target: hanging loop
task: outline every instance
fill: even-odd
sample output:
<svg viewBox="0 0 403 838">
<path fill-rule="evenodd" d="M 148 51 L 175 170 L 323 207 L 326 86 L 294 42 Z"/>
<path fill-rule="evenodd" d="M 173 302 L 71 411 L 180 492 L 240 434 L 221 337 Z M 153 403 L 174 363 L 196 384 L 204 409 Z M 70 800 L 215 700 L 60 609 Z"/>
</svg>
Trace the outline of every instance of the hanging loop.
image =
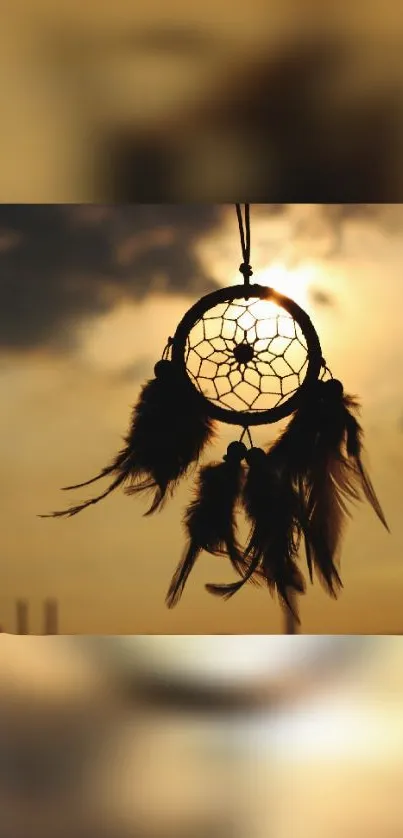
<svg viewBox="0 0 403 838">
<path fill-rule="evenodd" d="M 236 210 L 240 236 L 243 261 L 238 269 L 243 276 L 245 289 L 249 292 L 250 278 L 254 273 L 250 264 L 250 251 L 251 247 L 250 232 L 250 204 L 244 204 L 244 213 L 245 217 L 243 220 L 241 204 L 236 204 Z M 246 294 L 244 298 L 248 299 L 249 294 Z"/>
<path fill-rule="evenodd" d="M 241 442 L 243 442 L 245 437 L 247 438 L 249 443 L 250 447 L 253 447 L 253 441 L 251 435 L 250 430 L 248 425 L 245 425 L 245 426 L 239 440 Z"/>
</svg>

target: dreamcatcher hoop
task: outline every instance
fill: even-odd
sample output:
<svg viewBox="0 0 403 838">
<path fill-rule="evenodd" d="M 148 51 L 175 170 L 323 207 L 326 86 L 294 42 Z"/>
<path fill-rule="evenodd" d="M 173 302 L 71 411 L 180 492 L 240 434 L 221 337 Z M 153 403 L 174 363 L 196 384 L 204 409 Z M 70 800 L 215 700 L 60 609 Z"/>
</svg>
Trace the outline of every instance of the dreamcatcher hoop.
<svg viewBox="0 0 403 838">
<path fill-rule="evenodd" d="M 239 284 L 233 287 L 220 289 L 203 297 L 188 310 L 179 324 L 172 342 L 172 360 L 179 372 L 189 380 L 198 396 L 204 403 L 205 409 L 212 418 L 228 424 L 243 426 L 270 424 L 278 421 L 293 413 L 310 393 L 318 378 L 324 363 L 318 335 L 307 313 L 294 301 L 271 288 L 257 284 L 247 285 Z M 303 381 L 295 392 L 281 404 L 265 410 L 240 410 L 226 409 L 213 402 L 199 390 L 188 373 L 186 362 L 186 348 L 190 332 L 209 310 L 222 303 L 231 303 L 240 299 L 249 301 L 256 299 L 274 303 L 289 314 L 299 326 L 307 344 L 307 370 Z"/>
</svg>

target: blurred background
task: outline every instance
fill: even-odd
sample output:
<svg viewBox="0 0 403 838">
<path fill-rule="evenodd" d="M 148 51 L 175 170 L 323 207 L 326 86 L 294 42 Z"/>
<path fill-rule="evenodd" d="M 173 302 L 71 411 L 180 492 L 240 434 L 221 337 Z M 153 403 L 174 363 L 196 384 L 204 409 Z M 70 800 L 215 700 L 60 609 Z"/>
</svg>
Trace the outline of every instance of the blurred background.
<svg viewBox="0 0 403 838">
<path fill-rule="evenodd" d="M 400 4 L 369 0 L 364 4 L 327 0 L 255 0 L 235 6 L 230 0 L 206 0 L 202 5 L 170 0 L 162 6 L 154 0 L 141 5 L 122 0 L 94 5 L 73 0 L 4 0 L 0 41 L 0 106 L 2 117 L 0 145 L 0 197 L 3 201 L 42 202 L 86 202 L 230 200 L 312 202 L 396 201 L 403 196 L 402 119 L 403 61 L 401 47 L 403 13 Z"/>
<path fill-rule="evenodd" d="M 212 204 L 138 205 L 130 206 L 0 206 L 0 390 L 6 396 L 0 400 L 0 520 L 0 625 L 5 632 L 98 634 L 281 633 L 284 629 L 282 611 L 266 590 L 248 586 L 228 603 L 206 593 L 204 583 L 231 581 L 231 570 L 225 561 L 203 554 L 195 567 L 179 606 L 171 611 L 164 606 L 170 578 L 184 549 L 183 512 L 192 491 L 193 479 L 185 480 L 158 518 L 143 518 L 146 502 L 117 493 L 72 519 L 42 520 L 37 515 L 67 506 L 72 499 L 58 489 L 96 475 L 120 448 L 132 407 L 182 316 L 198 297 L 218 287 L 239 283 L 240 243 L 234 206 Z M 352 205 L 251 205 L 253 278 L 294 298 L 314 320 L 329 367 L 361 401 L 368 467 L 391 530 L 389 536 L 366 503 L 357 506 L 347 528 L 340 561 L 344 588 L 336 602 L 324 594 L 318 579 L 299 600 L 303 633 L 403 633 L 402 604 L 403 590 L 401 500 L 403 493 L 402 431 L 403 427 L 402 332 L 403 204 Z M 218 441 L 206 451 L 205 461 L 221 457 L 235 430 L 220 424 Z M 259 445 L 272 442 L 284 424 L 258 429 L 253 437 Z M 91 496 L 90 487 L 73 493 L 75 503 Z"/>
<path fill-rule="evenodd" d="M 193 838 L 323 838 L 365 838 L 399 838 L 403 829 L 402 783 L 403 715 L 401 698 L 403 685 L 403 645 L 400 638 L 386 637 L 168 637 L 20 638 L 4 634 L 0 640 L 0 838 Z"/>
</svg>

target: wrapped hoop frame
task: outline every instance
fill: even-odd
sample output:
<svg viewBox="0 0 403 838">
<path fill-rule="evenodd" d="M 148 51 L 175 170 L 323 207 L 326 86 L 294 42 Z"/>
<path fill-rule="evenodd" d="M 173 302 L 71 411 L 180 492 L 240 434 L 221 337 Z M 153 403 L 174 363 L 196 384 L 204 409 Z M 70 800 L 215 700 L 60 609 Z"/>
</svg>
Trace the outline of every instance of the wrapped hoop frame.
<svg viewBox="0 0 403 838">
<path fill-rule="evenodd" d="M 178 326 L 172 342 L 172 360 L 178 370 L 190 383 L 204 404 L 205 409 L 212 418 L 225 423 L 246 427 L 252 425 L 270 424 L 278 421 L 293 413 L 309 393 L 319 377 L 323 362 L 321 347 L 316 331 L 307 313 L 294 301 L 271 288 L 257 284 L 252 284 L 247 287 L 243 284 L 220 289 L 205 296 L 189 309 Z M 266 410 L 240 410 L 226 409 L 215 403 L 198 390 L 188 373 L 186 363 L 186 345 L 190 332 L 209 310 L 222 303 L 231 303 L 237 300 L 249 300 L 256 299 L 273 303 L 286 311 L 299 326 L 307 344 L 307 370 L 303 381 L 295 392 L 280 404 Z"/>
</svg>

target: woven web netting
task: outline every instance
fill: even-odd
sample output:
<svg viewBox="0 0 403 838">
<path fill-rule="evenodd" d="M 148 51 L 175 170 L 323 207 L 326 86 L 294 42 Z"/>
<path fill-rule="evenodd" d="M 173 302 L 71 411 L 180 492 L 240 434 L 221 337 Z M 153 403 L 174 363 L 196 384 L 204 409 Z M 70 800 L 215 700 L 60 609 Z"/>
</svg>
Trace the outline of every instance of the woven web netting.
<svg viewBox="0 0 403 838">
<path fill-rule="evenodd" d="M 269 300 L 252 299 L 221 303 L 209 310 L 195 324 L 189 332 L 186 343 L 185 360 L 188 375 L 201 393 L 212 402 L 227 410 L 240 411 L 262 411 L 274 408 L 289 398 L 302 384 L 306 374 L 308 362 L 308 352 L 306 340 L 299 325 L 288 312 Z"/>
</svg>

